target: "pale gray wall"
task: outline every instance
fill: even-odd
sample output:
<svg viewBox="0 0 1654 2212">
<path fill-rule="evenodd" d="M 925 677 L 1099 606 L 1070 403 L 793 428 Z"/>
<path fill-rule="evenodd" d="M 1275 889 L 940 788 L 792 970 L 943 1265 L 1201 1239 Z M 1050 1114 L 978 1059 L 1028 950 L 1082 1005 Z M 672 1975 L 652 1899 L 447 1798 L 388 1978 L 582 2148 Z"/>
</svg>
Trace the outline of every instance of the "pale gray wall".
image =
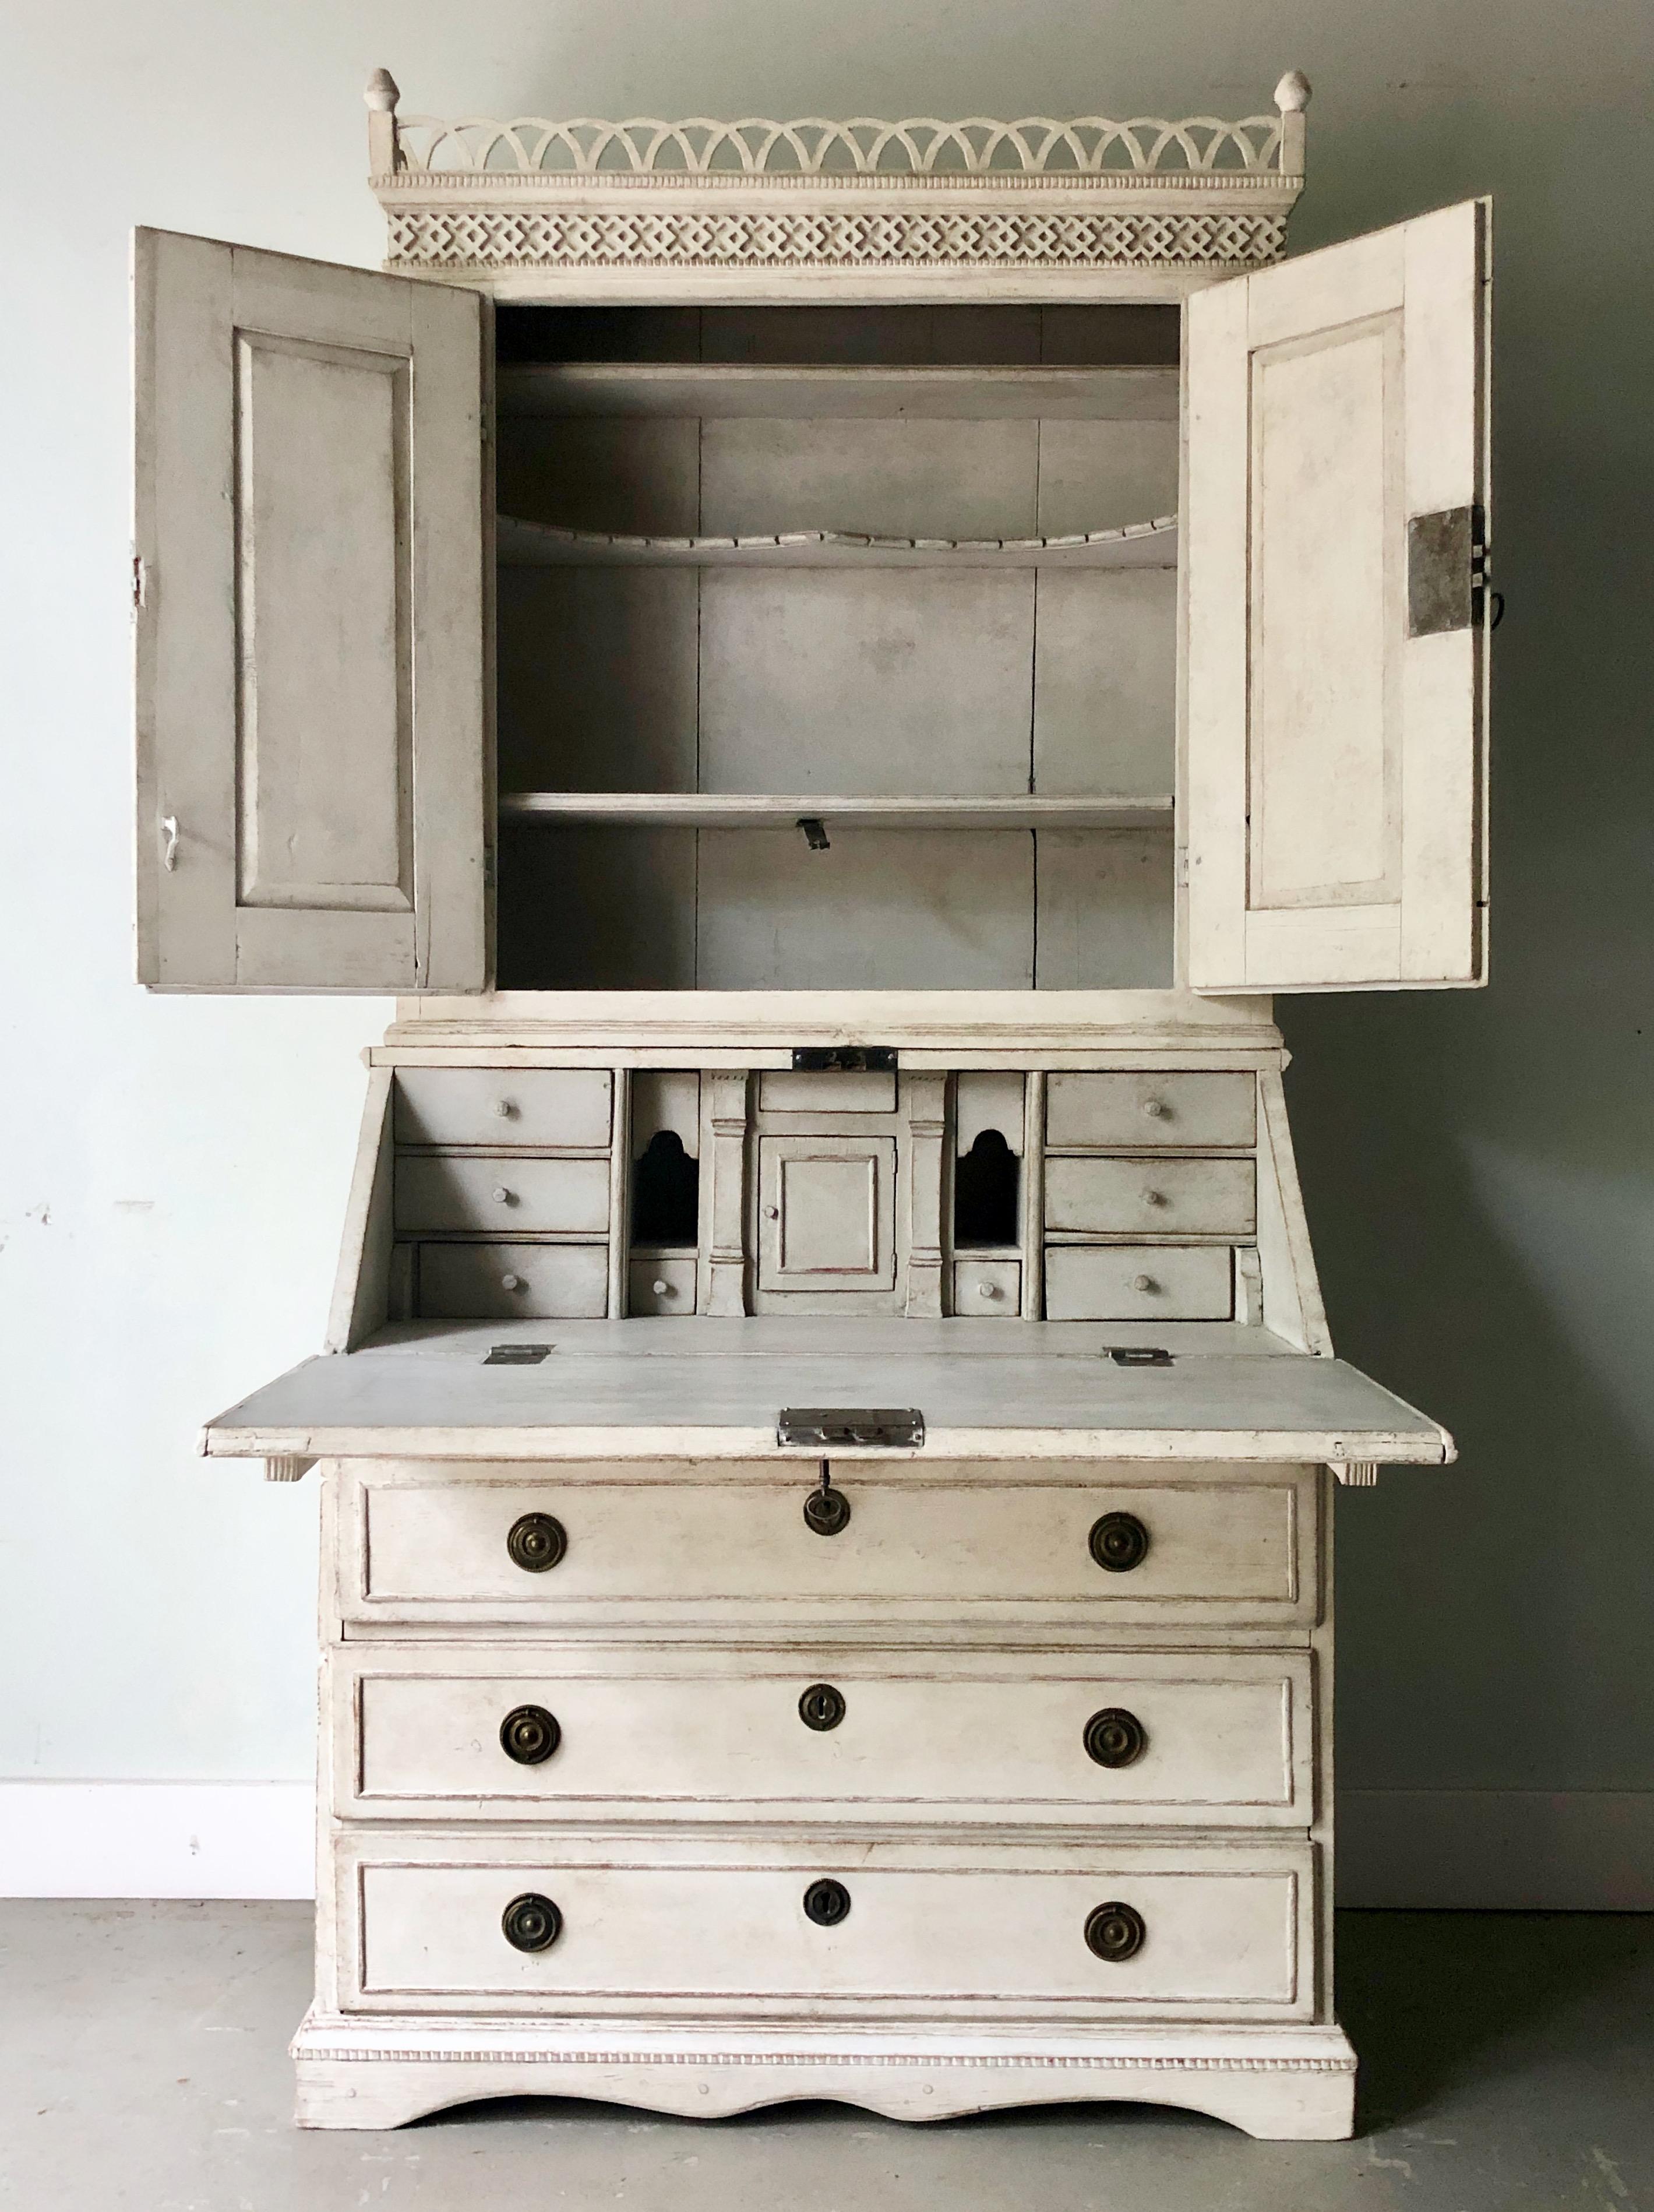
<svg viewBox="0 0 1654 2212">
<path fill-rule="evenodd" d="M 1456 1427 L 1464 1455 L 1449 1474 L 1402 1474 L 1342 1506 L 1344 1778 L 1369 1790 L 1645 1791 L 1654 1787 L 1650 1707 L 1654 1189 L 1648 1163 L 1651 750 L 1646 712 L 1651 12 L 1645 4 L 1442 6 L 1439 0 L 1182 0 L 1182 4 L 779 0 L 395 0 L 13 3 L 0 98 L 7 125 L 0 617 L 7 802 L 0 810 L 6 1063 L 0 1082 L 0 1357 L 3 1357 L 0 1773 L 19 1776 L 303 1778 L 310 1766 L 312 1498 L 191 1457 L 197 1421 L 318 1342 L 360 1091 L 354 1053 L 386 1018 L 378 1002 L 153 1000 L 130 985 L 126 231 L 141 221 L 367 264 L 381 252 L 381 221 L 364 186 L 363 75 L 390 65 L 410 108 L 502 114 L 1241 113 L 1261 107 L 1286 66 L 1313 79 L 1309 191 L 1293 233 L 1299 249 L 1478 191 L 1497 194 L 1499 580 L 1510 607 L 1498 644 L 1493 988 L 1486 994 L 1287 1002 L 1293 1097 L 1314 1226 L 1340 1348 Z"/>
</svg>

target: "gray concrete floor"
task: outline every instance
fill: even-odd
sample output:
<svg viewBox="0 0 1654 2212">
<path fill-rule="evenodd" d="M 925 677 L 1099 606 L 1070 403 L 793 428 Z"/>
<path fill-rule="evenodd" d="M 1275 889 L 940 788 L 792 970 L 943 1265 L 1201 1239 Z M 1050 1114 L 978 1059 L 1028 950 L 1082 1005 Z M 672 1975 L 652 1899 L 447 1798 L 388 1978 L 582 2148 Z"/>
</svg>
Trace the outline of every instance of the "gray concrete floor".
<svg viewBox="0 0 1654 2212">
<path fill-rule="evenodd" d="M 1350 1914 L 1340 1924 L 1341 2012 L 1364 2058 L 1361 2136 L 1348 2145 L 1259 2144 L 1199 2115 L 1094 2105 L 908 2127 L 830 2105 L 795 2106 L 726 2121 L 688 2123 L 595 2105 L 524 2100 L 459 2109 L 389 2135 L 301 2134 L 291 2126 L 286 2042 L 308 1998 L 310 1913 L 300 1905 L 0 1902 L 0 2203 L 37 2212 L 524 2212 L 530 2207 L 626 2205 L 633 2212 L 856 2212 L 891 2204 L 968 2212 L 1654 2212 L 1654 1917 Z"/>
</svg>

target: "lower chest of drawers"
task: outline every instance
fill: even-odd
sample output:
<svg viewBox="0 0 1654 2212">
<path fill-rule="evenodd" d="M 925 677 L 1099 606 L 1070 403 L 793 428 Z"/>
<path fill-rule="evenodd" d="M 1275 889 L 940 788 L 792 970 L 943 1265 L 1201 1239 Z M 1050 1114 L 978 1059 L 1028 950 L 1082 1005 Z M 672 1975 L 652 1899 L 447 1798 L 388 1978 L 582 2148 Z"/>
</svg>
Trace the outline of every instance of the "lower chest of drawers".
<svg viewBox="0 0 1654 2212">
<path fill-rule="evenodd" d="M 1319 1474 L 1295 1467 L 937 1466 L 835 1462 L 833 1486 L 848 1510 L 828 1534 L 803 1510 L 818 1487 L 812 1464 L 544 1467 L 346 1465 L 330 1474 L 335 1635 L 324 1670 L 331 2002 L 345 2011 L 657 2015 L 906 2017 L 1310 2019 L 1318 2002 L 1326 1767 L 1321 1721 Z"/>
</svg>

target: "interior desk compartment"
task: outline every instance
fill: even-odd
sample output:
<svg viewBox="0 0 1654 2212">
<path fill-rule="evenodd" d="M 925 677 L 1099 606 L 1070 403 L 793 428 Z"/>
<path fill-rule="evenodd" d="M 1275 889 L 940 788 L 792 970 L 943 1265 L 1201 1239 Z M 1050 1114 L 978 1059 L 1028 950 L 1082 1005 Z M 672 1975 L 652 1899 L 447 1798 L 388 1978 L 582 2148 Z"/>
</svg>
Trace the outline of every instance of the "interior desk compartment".
<svg viewBox="0 0 1654 2212">
<path fill-rule="evenodd" d="M 1251 1146 L 1256 1135 L 1256 1079 L 1246 1072 L 1112 1071 L 1093 1073 L 1054 1072 L 1047 1079 L 1045 1142 L 1051 1150 L 1088 1149 L 1109 1151 L 1161 1146 L 1203 1149 Z"/>
<path fill-rule="evenodd" d="M 1159 1235 L 1251 1237 L 1256 1227 L 1255 1167 L 1251 1158 L 1155 1158 L 1047 1156 L 1045 1180 L 1045 1227 L 1048 1231 L 1152 1237 Z"/>
<path fill-rule="evenodd" d="M 610 1141 L 613 1079 L 609 1070 L 457 1067 L 398 1068 L 395 1084 L 395 1138 L 398 1145 L 573 1150 L 605 1148 Z"/>
<path fill-rule="evenodd" d="M 418 1154 L 399 1156 L 396 1164 L 395 1224 L 400 1235 L 444 1232 L 557 1232 L 601 1237 L 607 1232 L 609 1217 L 610 1166 L 608 1159 L 548 1158 L 530 1156 L 506 1158 Z"/>
</svg>

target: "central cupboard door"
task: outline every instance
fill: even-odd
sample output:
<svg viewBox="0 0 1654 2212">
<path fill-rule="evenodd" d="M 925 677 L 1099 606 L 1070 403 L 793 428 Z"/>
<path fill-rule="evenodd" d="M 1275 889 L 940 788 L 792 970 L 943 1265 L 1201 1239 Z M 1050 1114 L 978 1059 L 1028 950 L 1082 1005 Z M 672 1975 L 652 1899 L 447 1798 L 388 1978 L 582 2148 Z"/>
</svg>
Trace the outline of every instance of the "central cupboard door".
<svg viewBox="0 0 1654 2212">
<path fill-rule="evenodd" d="M 476 293 L 143 229 L 134 239 L 138 980 L 161 988 L 472 992 L 485 985 L 487 491 L 482 459 L 485 310 Z"/>
<path fill-rule="evenodd" d="M 891 1291 L 895 1282 L 894 1207 L 897 1148 L 894 1136 L 769 1136 L 759 1139 L 760 1235 L 759 1287 L 776 1291 Z"/>
</svg>

